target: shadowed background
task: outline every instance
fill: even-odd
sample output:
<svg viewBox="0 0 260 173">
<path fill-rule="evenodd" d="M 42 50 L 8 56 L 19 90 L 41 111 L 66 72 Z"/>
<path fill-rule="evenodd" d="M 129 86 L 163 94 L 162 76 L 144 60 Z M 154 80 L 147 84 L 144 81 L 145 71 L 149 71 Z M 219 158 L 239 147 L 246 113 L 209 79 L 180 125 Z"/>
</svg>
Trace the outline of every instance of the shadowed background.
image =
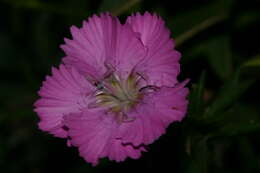
<svg viewBox="0 0 260 173">
<path fill-rule="evenodd" d="M 8 173 L 25 172 L 35 173 L 56 172 L 90 173 L 107 172 L 158 172 L 205 173 L 260 172 L 260 113 L 259 104 L 260 53 L 259 41 L 260 37 L 260 0 L 184 0 L 180 1 L 152 0 L 29 0 L 0 0 L 0 134 L 0 172 Z M 189 111 L 186 118 L 180 123 L 172 124 L 161 138 L 149 146 L 149 151 L 138 160 L 127 159 L 124 163 L 116 163 L 103 158 L 97 167 L 93 167 L 80 157 L 76 148 L 68 148 L 65 141 L 38 130 L 37 125 L 38 119 L 33 110 L 33 104 L 38 97 L 37 92 L 46 75 L 50 73 L 51 67 L 59 64 L 64 54 L 59 47 L 65 37 L 71 38 L 69 29 L 72 24 L 81 27 L 82 22 L 94 13 L 98 13 L 104 11 L 109 11 L 119 16 L 122 21 L 133 12 L 155 12 L 162 16 L 172 33 L 172 37 L 176 39 L 176 49 L 182 53 L 181 65 L 182 69 L 179 79 L 191 78 L 189 88 L 191 89 Z"/>
</svg>

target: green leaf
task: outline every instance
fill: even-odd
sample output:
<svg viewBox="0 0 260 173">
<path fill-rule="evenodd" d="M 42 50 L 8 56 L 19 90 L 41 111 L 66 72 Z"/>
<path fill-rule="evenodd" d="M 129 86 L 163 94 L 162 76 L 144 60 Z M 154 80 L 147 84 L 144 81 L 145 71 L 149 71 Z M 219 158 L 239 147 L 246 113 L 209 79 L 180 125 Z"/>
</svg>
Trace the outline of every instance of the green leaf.
<svg viewBox="0 0 260 173">
<path fill-rule="evenodd" d="M 244 28 L 245 27 L 251 24 L 251 23 L 258 22 L 260 19 L 259 10 L 253 10 L 249 11 L 242 11 L 240 12 L 238 17 L 234 20 L 234 26 L 238 29 Z"/>
<path fill-rule="evenodd" d="M 243 67 L 260 67 L 260 54 L 256 56 L 243 64 Z"/>
<path fill-rule="evenodd" d="M 232 106 L 243 93 L 254 83 L 254 80 L 239 80 L 240 74 L 239 70 L 234 76 L 233 79 L 230 80 L 226 82 L 217 95 L 217 97 L 210 107 L 208 108 L 206 117 L 207 116 L 213 116 L 213 115 L 217 116 L 216 113 L 221 113 L 225 111 L 228 107 Z"/>
<path fill-rule="evenodd" d="M 250 105 L 240 104 L 238 104 L 228 111 L 224 113 L 221 119 L 221 121 L 219 125 L 220 128 L 214 133 L 213 132 L 213 136 L 230 136 L 239 135 L 247 133 L 256 131 L 260 131 L 260 114 L 259 109 Z"/>
<path fill-rule="evenodd" d="M 244 136 L 241 136 L 237 139 L 240 139 L 236 142 L 238 142 L 239 154 L 240 154 L 242 159 L 244 170 L 244 172 L 256 172 L 253 170 L 256 170 L 259 165 L 257 162 L 257 154 L 254 150 L 254 147 L 251 142 L 249 138 Z"/>
<path fill-rule="evenodd" d="M 125 4 L 129 1 L 127 0 L 103 0 L 101 4 L 100 3 L 99 11 L 110 11 L 115 9 L 123 5 L 124 4 Z"/>
<path fill-rule="evenodd" d="M 7 70 L 5 71 L 16 69 L 19 64 L 15 58 L 16 58 L 15 53 L 17 52 L 13 51 L 13 49 L 14 45 L 11 40 L 11 36 L 9 35 L 0 33 L 0 50 L 1 54 L 0 69 L 3 70 Z"/>
<path fill-rule="evenodd" d="M 190 49 L 190 50 L 185 51 L 188 53 L 184 54 L 184 58 L 181 62 L 188 63 L 193 60 L 196 59 L 201 58 L 205 58 L 208 63 L 217 76 L 222 80 L 226 80 L 229 79 L 233 72 L 233 63 L 231 49 L 230 43 L 230 39 L 228 35 L 218 35 L 214 36 L 209 39 L 204 41 L 201 41 Z"/>
<path fill-rule="evenodd" d="M 225 36 L 220 36 L 217 38 L 213 39 L 206 43 L 206 47 L 207 57 L 208 61 L 212 68 L 219 77 L 224 80 L 229 78 L 232 72 L 232 58 L 231 53 L 230 42 L 229 37 Z"/>
<path fill-rule="evenodd" d="M 202 173 L 206 173 L 208 168 L 208 163 L 210 152 L 209 153 L 208 142 L 208 137 L 200 136 L 189 136 L 187 141 L 189 144 L 191 149 L 190 153 L 188 153 L 189 165 L 186 168 L 184 172 L 191 173 L 198 173 L 196 172 Z"/>
<path fill-rule="evenodd" d="M 205 78 L 206 74 L 205 71 L 203 71 L 200 77 L 198 84 L 194 84 L 193 88 L 189 96 L 190 103 L 189 110 L 189 115 L 195 118 L 200 114 L 201 115 L 202 115 L 204 103 L 203 102 L 203 93 L 205 86 Z"/>
<path fill-rule="evenodd" d="M 241 72 L 244 78 L 253 79 L 259 79 L 260 77 L 260 54 L 257 55 L 252 58 L 249 58 L 249 60 L 245 62 L 241 65 Z"/>
<path fill-rule="evenodd" d="M 233 70 L 232 59 L 232 55 L 230 45 L 230 39 L 228 36 L 224 35 L 219 35 L 221 36 L 214 37 L 201 43 L 197 48 L 195 46 L 195 51 L 196 51 L 204 56 L 213 70 L 220 79 L 224 80 L 228 79 L 231 75 Z"/>
<path fill-rule="evenodd" d="M 186 156 L 185 161 L 185 165 L 182 166 L 184 171 L 182 172 L 187 173 L 201 173 L 201 172 L 198 166 L 190 156 Z"/>
<path fill-rule="evenodd" d="M 208 2 L 202 5 L 202 3 L 200 6 L 196 6 L 193 8 L 183 12 L 184 13 L 179 13 L 170 19 L 168 20 L 168 24 L 173 30 L 177 37 L 187 33 L 191 31 L 195 27 L 207 21 L 213 17 L 220 16 L 228 16 L 229 10 L 233 3 L 233 0 L 217 0 L 219 1 L 214 1 Z M 199 29 L 198 32 L 204 29 L 209 28 L 207 27 L 201 29 Z M 197 34 L 197 29 L 196 31 L 194 34 Z"/>
<path fill-rule="evenodd" d="M 81 4 L 81 6 L 77 6 L 77 8 L 73 8 L 72 6 L 68 6 L 66 5 L 66 1 L 57 5 L 58 4 L 43 1 L 37 0 L 3 0 L 3 2 L 12 6 L 12 7 L 28 9 L 47 12 L 54 13 L 62 15 L 80 17 L 85 17 L 89 14 L 89 10 L 86 9 L 85 6 L 80 3 L 72 3 L 76 5 Z"/>
<path fill-rule="evenodd" d="M 140 2 L 142 0 L 103 0 L 100 6 L 98 11 L 101 12 L 108 11 L 112 13 L 114 15 L 120 15 L 126 11 L 127 11 Z"/>
</svg>

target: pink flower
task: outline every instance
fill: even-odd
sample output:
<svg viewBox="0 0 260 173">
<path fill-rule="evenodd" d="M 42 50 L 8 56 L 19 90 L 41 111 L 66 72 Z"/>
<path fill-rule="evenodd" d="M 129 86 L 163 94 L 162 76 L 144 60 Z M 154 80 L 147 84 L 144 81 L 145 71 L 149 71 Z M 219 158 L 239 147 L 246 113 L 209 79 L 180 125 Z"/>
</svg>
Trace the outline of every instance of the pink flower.
<svg viewBox="0 0 260 173">
<path fill-rule="evenodd" d="M 161 136 L 172 122 L 181 121 L 186 113 L 188 102 L 186 98 L 189 89 L 184 88 L 187 82 L 178 83 L 177 76 L 180 71 L 179 65 L 180 53 L 174 50 L 174 42 L 170 37 L 170 32 L 165 26 L 163 20 L 156 15 L 147 12 L 143 15 L 137 14 L 129 16 L 125 24 L 121 24 L 117 18 L 104 13 L 99 17 L 95 15 L 84 21 L 83 28 L 71 27 L 72 40 L 65 39 L 65 44 L 61 46 L 66 55 L 63 60 L 64 65 L 52 69 L 52 77 L 48 75 L 39 92 L 40 98 L 35 104 L 35 110 L 40 117 L 39 128 L 58 137 L 67 138 L 69 145 L 78 147 L 80 154 L 86 161 L 96 165 L 99 159 L 107 156 L 110 160 L 123 161 L 128 157 L 136 159 L 140 157 L 146 146 L 152 143 Z"/>
</svg>

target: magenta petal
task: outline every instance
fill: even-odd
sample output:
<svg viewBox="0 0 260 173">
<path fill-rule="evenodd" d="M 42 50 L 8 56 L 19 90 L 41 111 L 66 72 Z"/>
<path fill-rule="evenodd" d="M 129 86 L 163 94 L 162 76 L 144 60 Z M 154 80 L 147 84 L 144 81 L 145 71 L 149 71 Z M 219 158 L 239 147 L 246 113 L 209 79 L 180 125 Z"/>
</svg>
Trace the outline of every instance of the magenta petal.
<svg viewBox="0 0 260 173">
<path fill-rule="evenodd" d="M 84 111 L 84 112 L 76 114 L 72 114 L 65 117 L 65 124 L 68 128 L 68 134 L 71 139 L 70 141 L 72 145 L 78 147 L 79 149 L 80 154 L 86 161 L 91 163 L 95 166 L 98 162 L 99 158 L 104 157 L 103 153 L 105 149 L 107 144 L 111 138 L 111 136 L 115 127 L 113 122 L 105 118 L 101 112 L 94 112 Z"/>
<path fill-rule="evenodd" d="M 99 78 L 105 73 L 112 68 L 112 70 L 116 70 L 123 75 L 127 74 L 132 71 L 139 61 L 145 57 L 145 51 L 143 45 L 136 33 L 134 32 L 129 24 L 123 25 L 120 22 L 116 17 L 113 17 L 107 13 L 100 14 L 100 17 L 96 16 L 90 17 L 87 22 L 85 21 L 82 28 L 77 28 L 74 26 L 70 29 L 73 36 L 73 40 L 64 39 L 66 44 L 60 46 L 65 52 L 67 56 L 63 60 L 65 64 L 74 66 L 80 71 L 89 75 Z"/>
<path fill-rule="evenodd" d="M 104 66 L 105 58 L 105 48 L 104 43 L 103 28 L 102 21 L 103 19 L 95 15 L 94 15 L 87 20 L 83 22 L 83 28 L 78 28 L 74 26 L 71 27 L 71 31 L 73 38 L 73 40 L 65 39 L 65 44 L 60 47 L 66 52 L 66 57 L 62 60 L 66 65 L 73 66 L 81 72 L 86 73 L 92 76 L 100 77 L 106 70 Z"/>
<path fill-rule="evenodd" d="M 146 149 L 142 146 L 135 147 L 131 144 L 125 144 L 123 145 L 121 140 L 117 139 L 111 141 L 109 152 L 108 151 L 108 156 L 110 160 L 114 160 L 118 162 L 124 161 L 127 157 L 129 157 L 133 159 L 137 159 L 141 157 L 141 153 L 146 151 Z"/>
<path fill-rule="evenodd" d="M 151 14 L 147 12 L 143 16 L 138 13 L 129 17 L 128 17 L 127 21 L 132 27 L 135 32 L 139 33 L 142 41 L 147 50 L 147 55 L 145 59 L 140 63 L 138 67 L 138 71 L 145 77 L 149 85 L 163 86 L 174 86 L 177 82 L 177 76 L 180 72 L 179 61 L 181 55 L 178 51 L 174 50 L 174 41 L 170 37 L 170 33 L 168 29 L 165 25 L 163 20 L 155 14 Z"/>
<path fill-rule="evenodd" d="M 118 137 L 125 143 L 131 143 L 135 146 L 139 146 L 141 143 L 146 145 L 150 144 L 155 140 L 165 133 L 165 130 L 172 122 L 181 121 L 186 113 L 187 106 L 188 102 L 186 98 L 188 93 L 188 89 L 184 87 L 185 83 L 180 84 L 173 88 L 169 87 L 163 87 L 157 91 L 148 95 L 144 97 L 143 101 L 137 106 L 135 110 L 128 114 L 129 117 L 134 117 L 135 119 L 134 121 L 121 124 L 120 128 L 119 126 Z"/>
<path fill-rule="evenodd" d="M 113 18 L 109 16 L 103 15 L 103 19 L 104 35 L 106 50 L 106 63 L 109 65 L 113 66 L 117 72 L 120 76 L 126 76 L 130 73 L 135 70 L 135 68 L 140 61 L 145 57 L 146 53 L 138 34 L 134 32 L 129 24 L 122 25 L 117 18 Z"/>
<path fill-rule="evenodd" d="M 81 113 L 72 114 L 65 116 L 65 124 L 68 129 L 68 136 L 69 134 L 71 144 L 79 148 L 80 155 L 88 162 L 92 163 L 93 165 L 97 165 L 100 158 L 107 157 L 111 160 L 122 161 L 128 157 L 135 158 L 139 158 L 141 155 L 141 151 L 145 151 L 144 147 L 140 147 L 136 148 L 130 145 L 122 145 L 121 140 L 116 139 L 114 135 L 118 127 L 118 123 L 113 119 L 111 115 L 106 115 L 103 111 L 95 110 L 85 110 Z"/>
<path fill-rule="evenodd" d="M 75 112 L 79 112 L 81 108 L 86 106 L 85 102 L 86 96 L 92 90 L 91 87 L 85 79 L 75 69 L 66 67 L 62 64 L 59 69 L 53 68 L 51 77 L 47 76 L 46 81 L 44 81 L 42 86 L 39 92 L 41 98 L 36 101 L 34 105 L 35 107 L 35 112 L 37 112 L 40 118 L 39 127 L 41 130 L 46 131 L 58 137 L 66 137 L 67 132 L 63 128 L 63 116 L 70 113 Z"/>
<path fill-rule="evenodd" d="M 51 76 L 47 76 L 39 92 L 40 97 L 35 104 L 35 109 L 40 119 L 39 128 L 58 137 L 67 138 L 67 145 L 77 147 L 81 156 L 93 165 L 98 165 L 99 159 L 105 157 L 118 162 L 122 161 L 129 157 L 135 159 L 139 158 L 147 146 L 160 137 L 171 123 L 182 120 L 186 112 L 188 102 L 186 98 L 188 90 L 185 86 L 187 82 L 178 83 L 177 76 L 180 71 L 179 59 L 181 55 L 174 48 L 174 42 L 170 37 L 169 31 L 160 17 L 146 12 L 144 15 L 136 14 L 128 18 L 126 24 L 121 24 L 118 18 L 112 16 L 108 13 L 103 13 L 99 16 L 94 15 L 84 22 L 81 28 L 71 26 L 72 39 L 64 39 L 65 43 L 61 47 L 66 54 L 63 60 L 64 65 L 60 65 L 59 69 L 53 68 Z"/>
</svg>

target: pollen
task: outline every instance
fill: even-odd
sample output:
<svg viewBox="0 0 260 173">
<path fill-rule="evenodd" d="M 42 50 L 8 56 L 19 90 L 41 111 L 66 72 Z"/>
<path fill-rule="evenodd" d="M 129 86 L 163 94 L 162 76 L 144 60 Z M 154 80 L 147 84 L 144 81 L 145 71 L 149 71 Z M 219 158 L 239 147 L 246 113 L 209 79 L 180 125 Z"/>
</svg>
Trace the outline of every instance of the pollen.
<svg viewBox="0 0 260 173">
<path fill-rule="evenodd" d="M 142 97 L 143 92 L 140 92 L 140 87 L 138 83 L 139 79 L 138 75 L 134 74 L 130 74 L 126 79 L 122 79 L 117 75 L 113 73 L 97 84 L 96 83 L 97 89 L 97 90 L 95 94 L 96 99 L 94 104 L 95 106 L 108 108 L 108 110 L 114 113 L 119 114 L 119 113 L 124 115 L 140 101 Z"/>
</svg>

